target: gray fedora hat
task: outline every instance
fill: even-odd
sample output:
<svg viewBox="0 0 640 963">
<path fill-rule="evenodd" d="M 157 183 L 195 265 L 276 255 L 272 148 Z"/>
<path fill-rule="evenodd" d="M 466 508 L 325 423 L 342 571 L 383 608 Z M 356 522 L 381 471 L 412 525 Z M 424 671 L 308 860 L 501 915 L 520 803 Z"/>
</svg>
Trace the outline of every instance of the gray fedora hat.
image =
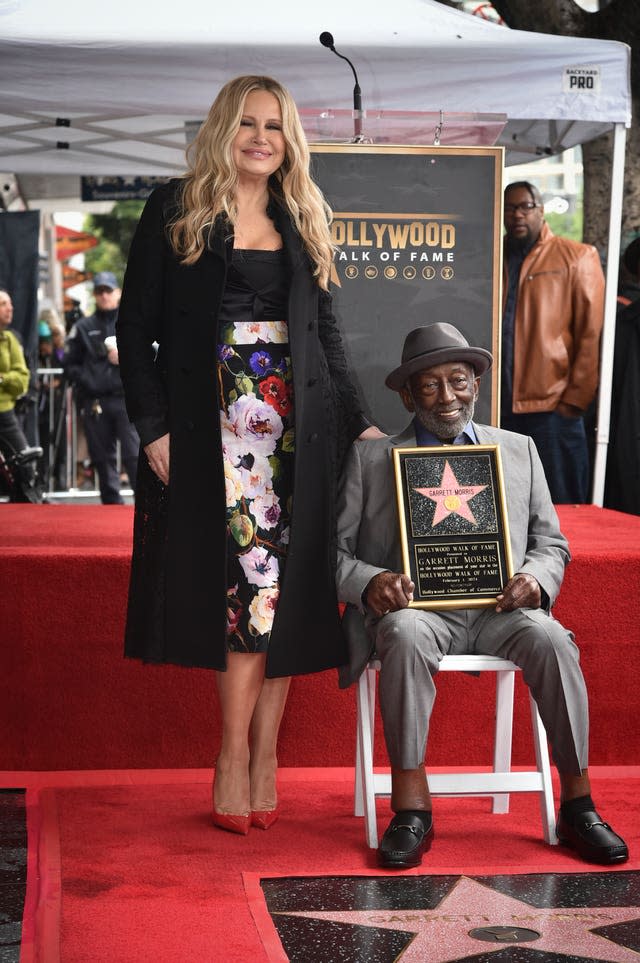
<svg viewBox="0 0 640 963">
<path fill-rule="evenodd" d="M 442 363 L 458 361 L 467 362 L 473 365 L 476 375 L 481 375 L 491 367 L 493 358 L 490 352 L 482 348 L 470 346 L 467 340 L 454 325 L 444 322 L 437 322 L 411 330 L 406 337 L 402 353 L 402 363 L 387 376 L 385 383 L 389 388 L 398 391 L 402 388 L 413 373 Z"/>
</svg>

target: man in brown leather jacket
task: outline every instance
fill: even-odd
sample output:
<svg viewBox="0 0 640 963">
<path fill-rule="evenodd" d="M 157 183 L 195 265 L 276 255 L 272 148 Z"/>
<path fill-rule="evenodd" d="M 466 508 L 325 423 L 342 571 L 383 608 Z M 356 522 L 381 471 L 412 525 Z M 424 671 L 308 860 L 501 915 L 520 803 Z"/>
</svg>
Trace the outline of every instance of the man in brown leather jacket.
<svg viewBox="0 0 640 963">
<path fill-rule="evenodd" d="M 595 395 L 598 380 L 599 339 L 603 321 L 604 275 L 595 247 L 554 235 L 545 222 L 541 195 L 535 186 L 523 180 L 509 185 L 505 190 L 504 205 L 505 243 L 501 391 L 501 427 L 532 436 L 539 452 L 554 503 L 582 503 L 587 501 L 589 472 L 587 443 L 583 415 Z"/>
</svg>

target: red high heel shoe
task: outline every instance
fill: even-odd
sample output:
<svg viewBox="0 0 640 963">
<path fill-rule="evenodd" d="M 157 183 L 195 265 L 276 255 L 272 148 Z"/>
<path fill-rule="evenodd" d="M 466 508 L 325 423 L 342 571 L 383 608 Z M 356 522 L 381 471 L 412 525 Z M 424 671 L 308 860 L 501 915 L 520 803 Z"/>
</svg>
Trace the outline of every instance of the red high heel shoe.
<svg viewBox="0 0 640 963">
<path fill-rule="evenodd" d="M 251 817 L 249 812 L 239 814 L 218 812 L 215 807 L 215 785 L 216 775 L 214 770 L 214 776 L 212 786 L 212 817 L 214 825 L 222 829 L 242 835 L 248 834 L 251 822 Z"/>
<path fill-rule="evenodd" d="M 251 811 L 251 826 L 265 830 L 269 829 L 276 821 L 279 815 L 279 806 L 271 810 Z"/>
<path fill-rule="evenodd" d="M 213 809 L 212 817 L 214 825 L 222 829 L 239 834 L 244 835 L 248 834 L 251 822 L 251 816 L 248 814 L 242 814 L 220 813 Z"/>
</svg>

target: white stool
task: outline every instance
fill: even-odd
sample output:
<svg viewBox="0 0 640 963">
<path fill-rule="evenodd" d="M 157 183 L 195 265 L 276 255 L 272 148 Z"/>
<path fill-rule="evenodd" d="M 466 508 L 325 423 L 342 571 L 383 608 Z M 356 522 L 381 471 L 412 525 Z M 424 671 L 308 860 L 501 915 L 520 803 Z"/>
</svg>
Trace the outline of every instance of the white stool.
<svg viewBox="0 0 640 963">
<path fill-rule="evenodd" d="M 550 844 L 557 844 L 554 802 L 546 733 L 535 702 L 530 694 L 530 702 L 536 762 L 536 770 L 511 772 L 511 759 L 515 673 L 521 670 L 511 661 L 488 655 L 448 655 L 441 660 L 439 671 L 476 672 L 487 671 L 496 672 L 496 713 L 493 772 L 434 773 L 427 776 L 432 795 L 465 796 L 493 796 L 493 813 L 507 813 L 509 809 L 509 793 L 514 792 L 535 792 L 539 794 L 544 840 Z M 371 661 L 358 680 L 357 695 L 357 736 L 355 778 L 355 816 L 364 816 L 367 845 L 377 849 L 376 796 L 391 796 L 391 773 L 374 773 L 373 767 L 376 688 L 376 675 L 380 667 L 380 661 Z"/>
</svg>

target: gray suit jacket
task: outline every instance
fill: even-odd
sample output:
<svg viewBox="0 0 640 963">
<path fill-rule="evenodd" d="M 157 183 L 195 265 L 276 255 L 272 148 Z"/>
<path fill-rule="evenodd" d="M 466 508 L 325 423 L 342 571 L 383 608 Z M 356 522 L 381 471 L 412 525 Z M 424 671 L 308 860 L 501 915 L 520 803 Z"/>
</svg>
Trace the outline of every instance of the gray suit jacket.
<svg viewBox="0 0 640 963">
<path fill-rule="evenodd" d="M 367 662 L 373 648 L 366 629 L 367 613 L 362 603 L 362 595 L 370 580 L 381 571 L 402 571 L 392 452 L 393 447 L 412 447 L 416 445 L 414 428 L 412 423 L 400 434 L 382 439 L 358 441 L 353 444 L 346 459 L 338 496 L 337 567 L 337 586 L 339 600 L 348 603 L 343 622 L 349 646 L 349 664 L 340 668 L 340 686 L 345 687 L 356 681 Z M 530 437 L 474 423 L 478 444 L 500 445 L 514 572 L 533 574 L 553 604 L 559 592 L 569 555 L 568 544 L 561 532 L 537 450 Z"/>
</svg>

